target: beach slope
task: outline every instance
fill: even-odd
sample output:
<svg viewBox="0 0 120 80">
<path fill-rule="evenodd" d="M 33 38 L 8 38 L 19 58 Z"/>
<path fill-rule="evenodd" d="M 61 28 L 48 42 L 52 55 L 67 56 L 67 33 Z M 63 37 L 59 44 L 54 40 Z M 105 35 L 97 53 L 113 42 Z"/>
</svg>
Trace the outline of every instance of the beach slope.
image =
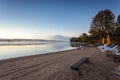
<svg viewBox="0 0 120 80">
<path fill-rule="evenodd" d="M 101 52 L 100 51 L 98 48 L 94 47 L 87 47 L 81 50 L 73 50 L 58 52 L 46 54 L 37 55 L 24 57 L 12 59 L 5 60 L 1 60 L 0 63 L 0 80 L 116 80 L 120 79 L 119 76 L 115 75 L 114 72 L 116 68 L 120 65 L 120 63 L 114 63 L 112 58 L 110 58 L 106 57 L 106 54 Z M 80 67 L 80 71 L 82 75 L 79 76 L 78 72 L 71 70 L 70 66 L 77 61 L 83 57 L 86 57 L 90 57 L 90 63 L 88 64 L 82 64 Z"/>
</svg>

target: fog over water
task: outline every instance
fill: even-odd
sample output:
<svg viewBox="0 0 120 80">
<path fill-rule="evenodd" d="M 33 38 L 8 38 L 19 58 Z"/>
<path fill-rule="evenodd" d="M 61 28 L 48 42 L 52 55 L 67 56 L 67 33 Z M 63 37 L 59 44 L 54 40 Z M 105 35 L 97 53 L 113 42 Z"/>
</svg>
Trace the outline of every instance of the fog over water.
<svg viewBox="0 0 120 80">
<path fill-rule="evenodd" d="M 0 60 L 12 58 L 26 56 L 39 54 L 43 54 L 53 52 L 55 52 L 67 50 L 74 49 L 74 47 L 71 47 L 69 42 L 36 42 L 32 41 L 34 42 L 0 42 Z"/>
</svg>

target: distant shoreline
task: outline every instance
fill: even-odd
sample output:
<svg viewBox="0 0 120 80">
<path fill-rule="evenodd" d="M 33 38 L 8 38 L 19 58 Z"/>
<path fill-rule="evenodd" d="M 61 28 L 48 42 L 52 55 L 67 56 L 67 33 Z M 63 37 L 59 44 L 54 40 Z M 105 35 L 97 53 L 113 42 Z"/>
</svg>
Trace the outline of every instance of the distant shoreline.
<svg viewBox="0 0 120 80">
<path fill-rule="evenodd" d="M 23 43 L 13 42 L 15 43 L 11 42 L 6 42 L 4 43 L 0 43 L 0 46 L 14 46 L 27 45 L 40 45 L 51 44 L 55 44 L 55 42 L 53 43 L 37 43 L 39 42 L 31 43 L 32 42 L 27 43 Z"/>
<path fill-rule="evenodd" d="M 8 46 L 6 45 L 11 46 L 13 45 L 14 46 L 18 45 L 16 46 L 21 45 L 38 45 L 49 44 L 62 43 L 70 42 L 68 41 L 53 40 L 48 40 L 34 39 L 0 39 L 0 46 Z"/>
<path fill-rule="evenodd" d="M 43 42 L 41 41 L 46 42 L 44 41 L 49 42 L 67 42 L 69 41 L 61 40 L 51 40 L 39 39 L 0 39 L 0 42 L 4 41 L 2 42 L 6 41 L 7 42 L 12 42 L 25 41 L 40 41 Z"/>
</svg>

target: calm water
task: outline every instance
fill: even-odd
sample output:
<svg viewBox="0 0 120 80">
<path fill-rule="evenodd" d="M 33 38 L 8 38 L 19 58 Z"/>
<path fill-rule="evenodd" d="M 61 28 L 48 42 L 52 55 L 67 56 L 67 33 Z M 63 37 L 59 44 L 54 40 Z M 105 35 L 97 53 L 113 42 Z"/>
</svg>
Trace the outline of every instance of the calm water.
<svg viewBox="0 0 120 80">
<path fill-rule="evenodd" d="M 57 43 L 50 43 L 49 45 L 49 43 L 37 45 L 3 45 L 5 46 L 1 45 L 0 46 L 0 60 L 12 58 L 26 56 L 30 55 L 43 54 L 51 52 L 54 52 L 67 50 L 74 49 L 73 46 L 72 48 L 68 42 L 61 43 L 63 42 L 59 42 Z"/>
</svg>

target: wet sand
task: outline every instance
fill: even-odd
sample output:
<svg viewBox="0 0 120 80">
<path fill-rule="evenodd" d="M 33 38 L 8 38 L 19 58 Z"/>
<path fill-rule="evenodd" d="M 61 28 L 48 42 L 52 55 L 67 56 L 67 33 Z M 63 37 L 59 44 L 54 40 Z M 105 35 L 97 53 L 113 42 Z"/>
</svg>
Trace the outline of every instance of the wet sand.
<svg viewBox="0 0 120 80">
<path fill-rule="evenodd" d="M 120 76 L 114 74 L 114 72 L 119 65 L 120 67 L 120 63 L 117 63 L 113 62 L 113 58 L 106 57 L 106 53 L 102 53 L 97 47 L 86 47 L 82 50 L 73 50 L 58 52 L 48 54 L 44 54 L 31 56 L 24 57 L 12 59 L 5 60 L 1 60 L 0 63 L 0 80 L 120 80 Z M 79 73 L 72 70 L 71 70 L 70 66 L 77 61 L 83 57 L 90 57 L 90 63 L 86 64 L 82 64 L 80 67 L 80 69 L 81 75 L 77 74 Z"/>
</svg>

